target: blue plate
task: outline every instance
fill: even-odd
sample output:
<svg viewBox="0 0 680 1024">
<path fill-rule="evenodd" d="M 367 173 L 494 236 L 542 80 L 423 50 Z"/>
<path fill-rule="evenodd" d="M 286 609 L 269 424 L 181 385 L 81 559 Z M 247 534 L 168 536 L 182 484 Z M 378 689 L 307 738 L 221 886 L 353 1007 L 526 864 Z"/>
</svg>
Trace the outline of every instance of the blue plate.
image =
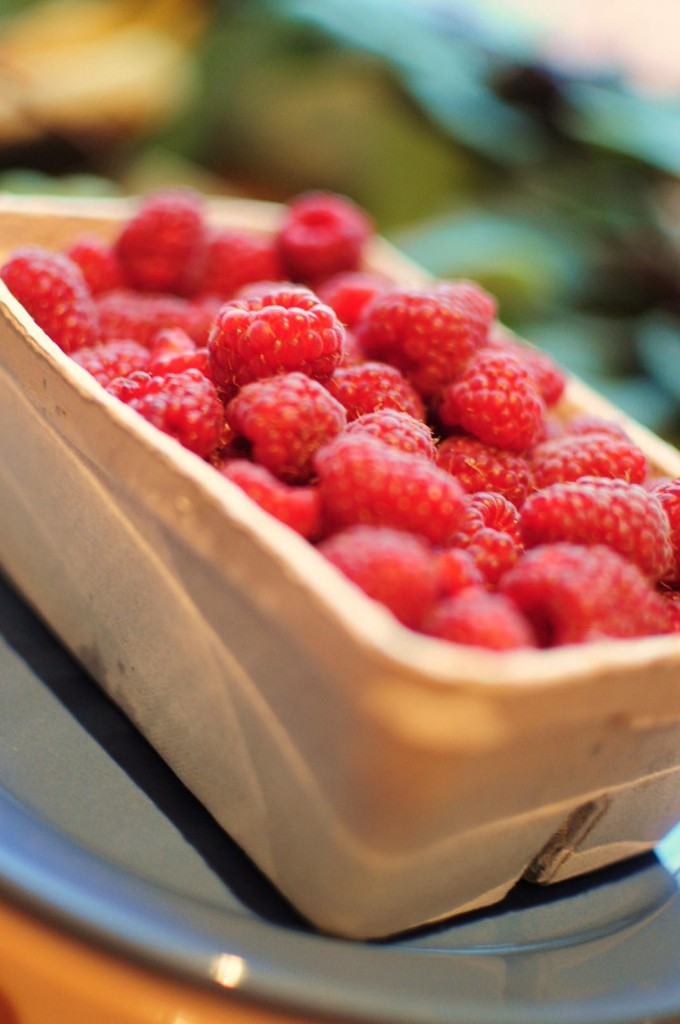
<svg viewBox="0 0 680 1024">
<path fill-rule="evenodd" d="M 121 956 L 214 990 L 238 990 L 243 998 L 288 1011 L 381 1024 L 623 1024 L 680 1015 L 680 827 L 653 853 L 586 877 L 547 888 L 521 883 L 497 907 L 382 942 L 350 942 L 315 933 L 291 908 L 198 803 L 124 717 L 50 635 L 9 586 L 0 580 L 0 889 L 3 896 Z"/>
</svg>

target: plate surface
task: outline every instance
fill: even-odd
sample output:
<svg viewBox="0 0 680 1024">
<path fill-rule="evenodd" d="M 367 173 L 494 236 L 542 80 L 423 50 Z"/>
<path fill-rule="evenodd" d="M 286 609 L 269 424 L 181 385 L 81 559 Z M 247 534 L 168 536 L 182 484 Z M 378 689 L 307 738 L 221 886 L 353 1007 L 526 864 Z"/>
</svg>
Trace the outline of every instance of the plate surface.
<svg viewBox="0 0 680 1024">
<path fill-rule="evenodd" d="M 546 890 L 522 883 L 497 907 L 386 941 L 363 944 L 318 935 L 302 921 L 166 767 L 153 750 L 53 638 L 11 588 L 0 579 L 0 888 L 6 896 L 123 956 L 215 988 L 225 972 L 246 999 L 315 1016 L 334 1015 L 366 1024 L 570 1024 L 623 1024 L 680 1015 L 680 829 L 676 829 L 651 855 Z"/>
</svg>

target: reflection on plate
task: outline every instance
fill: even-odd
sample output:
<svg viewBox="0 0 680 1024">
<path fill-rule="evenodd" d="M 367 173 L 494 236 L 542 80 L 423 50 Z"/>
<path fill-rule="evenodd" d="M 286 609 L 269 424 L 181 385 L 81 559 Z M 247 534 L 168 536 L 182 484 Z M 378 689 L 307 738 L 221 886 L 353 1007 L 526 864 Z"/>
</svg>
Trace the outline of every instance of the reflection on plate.
<svg viewBox="0 0 680 1024">
<path fill-rule="evenodd" d="M 6 584 L 0 584 L 0 886 L 6 894 L 123 955 L 192 979 L 199 985 L 228 984 L 257 1001 L 312 1014 L 333 1014 L 375 1024 L 559 1024 L 586 1020 L 591 1024 L 620 1024 L 680 1013 L 680 827 L 651 854 L 578 880 L 543 889 L 522 882 L 499 906 L 388 941 L 359 944 L 318 935 L 301 920 L 206 813 L 145 742 L 45 630 Z"/>
</svg>

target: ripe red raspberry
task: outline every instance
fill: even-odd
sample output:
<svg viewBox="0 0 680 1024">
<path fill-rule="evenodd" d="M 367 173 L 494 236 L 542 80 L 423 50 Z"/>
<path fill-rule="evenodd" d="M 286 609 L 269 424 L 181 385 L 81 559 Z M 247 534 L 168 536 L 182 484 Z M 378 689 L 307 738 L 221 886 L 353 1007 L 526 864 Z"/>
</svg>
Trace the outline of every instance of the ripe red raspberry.
<svg viewBox="0 0 680 1024">
<path fill-rule="evenodd" d="M 526 553 L 501 581 L 498 591 L 511 599 L 531 622 L 542 647 L 597 640 L 603 637 L 638 637 L 668 632 L 670 625 L 669 611 L 663 600 L 637 566 L 605 545 L 584 546 L 567 543 L 544 544 Z"/>
<path fill-rule="evenodd" d="M 91 295 L 95 295 L 125 287 L 121 269 L 112 246 L 97 236 L 87 234 L 76 239 L 66 250 L 66 255 L 80 267 Z"/>
<path fill-rule="evenodd" d="M 176 439 L 185 447 L 206 459 L 214 452 L 221 440 L 224 420 L 224 410 L 213 384 L 198 370 L 190 369 L 181 373 L 164 376 L 156 376 L 144 371 L 138 371 L 127 377 L 117 377 L 108 386 L 106 390 L 127 404 L 160 430 Z"/>
<path fill-rule="evenodd" d="M 483 587 L 486 583 L 486 579 L 469 552 L 461 548 L 446 548 L 439 553 L 439 587 L 442 596 L 451 596 L 458 593 L 468 587 Z"/>
<path fill-rule="evenodd" d="M 319 493 L 313 486 L 291 486 L 280 480 L 264 467 L 241 458 L 224 460 L 216 466 L 223 476 L 241 488 L 250 498 L 271 515 L 311 542 L 319 537 L 321 530 L 321 511 Z"/>
<path fill-rule="evenodd" d="M 203 295 L 215 295 L 225 299 L 232 298 L 241 287 L 254 282 L 283 280 L 286 276 L 282 268 L 275 243 L 271 237 L 247 229 L 225 228 L 216 232 L 208 243 L 204 268 L 196 293 Z"/>
<path fill-rule="evenodd" d="M 63 254 L 51 252 L 38 246 L 28 246 L 16 250 L 0 269 L 0 276 L 9 290 L 42 330 L 67 354 L 97 342 L 99 329 L 97 311 L 79 266 Z"/>
<path fill-rule="evenodd" d="M 333 308 L 341 322 L 347 327 L 354 326 L 362 312 L 373 299 L 394 287 L 394 281 L 383 275 L 366 271 L 358 270 L 338 273 L 320 283 L 316 290 L 320 300 Z"/>
<path fill-rule="evenodd" d="M 117 257 L 128 285 L 134 289 L 147 292 L 170 293 L 185 296 L 192 292 L 202 272 L 206 255 L 207 237 L 202 197 L 188 189 L 177 188 L 157 191 L 144 197 L 139 207 L 122 227 L 114 246 Z"/>
<path fill-rule="evenodd" d="M 438 446 L 437 461 L 439 466 L 457 478 L 468 493 L 483 491 L 498 492 L 518 507 L 522 505 L 533 484 L 528 460 L 524 455 L 491 446 L 468 434 L 446 437 Z"/>
<path fill-rule="evenodd" d="M 517 544 L 521 544 L 520 525 L 520 515 L 515 505 L 498 492 L 480 491 L 466 497 L 464 515 L 459 528 L 459 535 L 471 537 L 478 531 L 482 529 L 490 529 L 507 534 Z"/>
<path fill-rule="evenodd" d="M 582 413 L 574 416 L 564 423 L 564 433 L 571 435 L 585 435 L 593 433 L 600 434 L 607 434 L 612 437 L 630 441 L 630 437 L 624 427 L 619 423 L 594 414 Z"/>
<path fill-rule="evenodd" d="M 355 525 L 339 532 L 319 543 L 318 550 L 348 578 L 369 596 L 383 605 L 405 626 L 416 629 L 427 609 L 436 597 L 438 583 L 437 560 L 429 544 L 419 536 L 382 526 L 366 525 Z"/>
<path fill-rule="evenodd" d="M 229 426 L 252 443 L 254 459 L 283 480 L 293 483 L 305 483 L 313 476 L 313 457 L 317 450 L 333 439 L 346 425 L 345 410 L 321 384 L 298 371 L 256 381 L 243 387 L 227 407 L 226 414 Z"/>
<path fill-rule="evenodd" d="M 451 642 L 499 651 L 504 651 L 536 646 L 530 625 L 514 604 L 506 597 L 497 593 L 490 593 L 483 588 L 470 587 L 437 603 L 424 618 L 421 630 L 429 635 Z"/>
<path fill-rule="evenodd" d="M 104 387 L 117 377 L 126 376 L 136 371 L 148 369 L 149 353 L 145 347 L 134 341 L 128 340 L 115 340 L 81 348 L 72 354 L 72 359 L 91 374 Z"/>
<path fill-rule="evenodd" d="M 373 225 L 368 215 L 347 197 L 329 192 L 316 191 L 298 195 L 287 204 L 277 236 L 279 254 L 289 277 L 295 280 L 317 281 L 343 271 L 359 269 L 366 244 L 373 233 Z"/>
<path fill-rule="evenodd" d="M 464 493 L 458 482 L 427 459 L 402 452 L 369 436 L 352 436 L 346 432 L 318 452 L 315 461 L 327 531 L 333 531 L 358 523 L 388 526 L 423 536 L 435 544 L 446 545 L 456 530 L 464 511 Z"/>
<path fill-rule="evenodd" d="M 206 344 L 209 325 L 213 318 L 209 309 L 176 296 L 147 294 L 124 290 L 111 292 L 101 295 L 96 301 L 99 317 L 101 338 L 105 340 L 125 338 L 134 340 L 149 347 L 160 330 L 167 328 L 182 328 L 198 344 Z"/>
<path fill-rule="evenodd" d="M 489 340 L 489 347 L 501 351 L 505 351 L 515 356 L 531 376 L 538 391 L 546 406 L 550 408 L 557 404 L 564 392 L 567 381 L 567 375 L 548 353 L 523 342 L 503 329 L 497 329 L 496 333 Z"/>
<path fill-rule="evenodd" d="M 227 396 L 236 389 L 258 379 L 299 370 L 316 379 L 326 381 L 342 360 L 344 329 L 331 309 L 320 302 L 315 294 L 308 289 L 284 285 L 247 300 L 235 299 L 224 304 L 216 318 L 208 340 L 209 359 L 212 379 Z"/>
<path fill-rule="evenodd" d="M 669 632 L 674 633 L 680 633 L 680 594 L 677 590 L 661 589 L 659 593 L 668 611 L 669 621 Z"/>
<path fill-rule="evenodd" d="M 669 523 L 669 535 L 673 551 L 673 557 L 671 567 L 664 580 L 669 583 L 680 583 L 680 479 L 660 482 L 651 487 L 651 492 L 661 505 Z"/>
<path fill-rule="evenodd" d="M 437 395 L 441 388 L 457 377 L 472 356 L 486 341 L 493 318 L 492 311 L 494 307 L 487 293 L 473 283 L 461 281 L 421 288 L 395 288 L 376 298 L 364 311 L 355 324 L 357 337 L 368 359 L 386 362 L 396 366 L 410 379 L 420 394 L 428 398 Z"/>
<path fill-rule="evenodd" d="M 339 366 L 327 384 L 328 389 L 345 407 L 350 421 L 370 412 L 385 408 L 391 408 L 408 414 L 418 419 L 424 419 L 425 412 L 422 400 L 412 385 L 408 382 L 397 368 L 381 362 L 369 361 L 352 366 Z"/>
<path fill-rule="evenodd" d="M 535 488 L 540 489 L 560 481 L 574 481 L 586 476 L 620 479 L 637 484 L 643 483 L 647 474 L 647 460 L 640 448 L 630 440 L 609 434 L 592 432 L 576 435 L 568 435 L 543 442 L 533 450 L 531 462 Z"/>
<path fill-rule="evenodd" d="M 465 549 L 472 557 L 487 583 L 493 587 L 520 556 L 523 547 L 519 527 L 519 514 L 515 506 L 500 494 L 492 492 L 479 492 L 467 497 L 465 512 L 458 531 L 452 540 L 454 544 Z"/>
<path fill-rule="evenodd" d="M 434 461 L 436 457 L 436 447 L 430 428 L 422 421 L 406 413 L 391 409 L 381 409 L 361 416 L 351 422 L 347 427 L 347 432 L 351 434 L 367 434 L 387 444 L 393 445 L 403 451 L 419 455 Z"/>
<path fill-rule="evenodd" d="M 191 368 L 199 369 L 204 375 L 209 377 L 207 348 L 197 346 L 184 329 L 178 327 L 159 330 L 155 336 L 147 353 L 148 366 L 146 367 L 151 374 L 166 375 L 170 373 L 178 373 Z"/>
<path fill-rule="evenodd" d="M 512 451 L 524 452 L 536 442 L 541 435 L 545 406 L 530 375 L 514 356 L 490 348 L 479 352 L 468 364 L 457 380 L 444 390 L 439 415 L 443 423 L 449 426 L 460 426 L 487 444 Z"/>
<path fill-rule="evenodd" d="M 561 541 L 584 545 L 606 545 L 638 566 L 644 574 L 655 580 L 663 578 L 673 562 L 668 520 L 658 499 L 641 486 L 607 478 L 585 477 L 576 482 L 556 483 L 529 496 L 521 509 L 520 528 L 525 546 L 529 547 Z"/>
</svg>

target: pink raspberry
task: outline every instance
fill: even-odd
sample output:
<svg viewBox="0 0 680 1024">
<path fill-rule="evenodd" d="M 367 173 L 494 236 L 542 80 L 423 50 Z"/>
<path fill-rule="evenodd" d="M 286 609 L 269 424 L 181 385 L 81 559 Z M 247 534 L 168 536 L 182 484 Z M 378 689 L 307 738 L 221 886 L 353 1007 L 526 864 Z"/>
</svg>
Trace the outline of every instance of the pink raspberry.
<svg viewBox="0 0 680 1024">
<path fill-rule="evenodd" d="M 437 461 L 439 466 L 457 478 L 468 493 L 483 491 L 493 491 L 499 493 L 517 506 L 521 506 L 532 486 L 531 470 L 527 458 L 520 453 L 504 450 L 488 444 L 468 434 L 446 437 L 438 446 Z"/>
<path fill-rule="evenodd" d="M 123 226 L 115 243 L 115 252 L 127 282 L 133 289 L 146 292 L 169 293 L 185 296 L 193 292 L 203 268 L 207 246 L 207 230 L 204 220 L 203 202 L 199 194 L 187 189 L 178 188 L 158 191 L 144 197 L 138 209 Z"/>
<path fill-rule="evenodd" d="M 298 195 L 287 204 L 277 236 L 280 257 L 288 276 L 295 280 L 317 281 L 343 271 L 359 270 L 366 244 L 373 234 L 373 225 L 368 215 L 347 197 L 325 191 L 315 191 Z"/>
<path fill-rule="evenodd" d="M 436 457 L 436 449 L 431 430 L 424 422 L 406 413 L 391 409 L 381 409 L 361 416 L 351 422 L 347 427 L 347 434 L 367 434 L 387 444 L 393 445 L 403 451 L 422 456 L 433 461 Z"/>
<path fill-rule="evenodd" d="M 327 530 L 332 532 L 357 523 L 387 526 L 422 536 L 436 544 L 446 545 L 455 532 L 464 512 L 464 493 L 457 481 L 421 456 L 408 454 L 368 436 L 353 436 L 345 432 L 318 452 L 315 461 Z"/>
<path fill-rule="evenodd" d="M 357 337 L 368 359 L 386 362 L 396 366 L 410 379 L 420 394 L 428 398 L 436 396 L 441 389 L 458 376 L 474 353 L 486 342 L 495 307 L 487 293 L 478 286 L 466 281 L 447 283 L 446 287 L 435 285 L 422 288 L 395 288 L 378 297 L 368 305 L 354 326 Z"/>
<path fill-rule="evenodd" d="M 104 387 L 117 377 L 127 376 L 136 371 L 148 369 L 149 353 L 145 347 L 132 340 L 115 340 L 81 348 L 72 354 L 72 359 L 91 374 Z"/>
<path fill-rule="evenodd" d="M 224 304 L 217 316 L 208 340 L 209 359 L 212 378 L 227 396 L 243 385 L 262 378 L 295 371 L 300 371 L 318 380 L 327 381 L 343 357 L 344 329 L 331 309 L 320 302 L 315 294 L 306 288 L 281 286 L 249 299 L 235 299 Z"/>
<path fill-rule="evenodd" d="M 172 295 L 154 295 L 125 290 L 106 293 L 97 298 L 101 337 L 105 340 L 128 338 L 150 347 L 159 331 L 168 328 L 181 328 L 198 344 L 206 344 L 209 325 L 213 319 L 209 309 Z"/>
<path fill-rule="evenodd" d="M 530 625 L 514 604 L 506 597 L 497 593 L 490 593 L 481 587 L 471 587 L 441 601 L 430 610 L 422 622 L 422 631 L 429 635 L 455 643 L 474 646 L 497 651 L 504 651 L 536 646 Z"/>
<path fill-rule="evenodd" d="M 540 489 L 560 481 L 575 481 L 584 476 L 620 479 L 639 484 L 643 483 L 647 475 L 647 460 L 640 448 L 630 440 L 607 433 L 591 433 L 568 435 L 541 443 L 533 451 L 531 461 L 535 487 Z"/>
<path fill-rule="evenodd" d="M 671 567 L 664 578 L 665 582 L 672 583 L 680 583 L 680 479 L 660 482 L 651 487 L 651 493 L 659 502 L 669 522 L 669 535 L 673 553 Z"/>
<path fill-rule="evenodd" d="M 272 516 L 285 524 L 306 539 L 313 542 L 319 537 L 321 530 L 321 511 L 318 491 L 314 487 L 302 486 L 291 486 L 280 480 L 264 467 L 241 458 L 224 460 L 217 465 L 219 472 L 226 478 L 238 486 L 257 504 Z"/>
<path fill-rule="evenodd" d="M 583 545 L 605 545 L 637 565 L 644 574 L 655 580 L 663 578 L 672 563 L 672 547 L 669 534 L 669 522 L 659 500 L 641 486 L 607 478 L 584 477 L 578 481 L 553 484 L 529 496 L 521 509 L 520 527 L 525 547 L 534 547 L 548 543 L 561 542 Z"/>
<path fill-rule="evenodd" d="M 368 361 L 355 365 L 338 367 L 327 384 L 328 389 L 345 407 L 350 421 L 370 412 L 385 408 L 391 408 L 408 414 L 419 419 L 424 419 L 425 412 L 422 400 L 416 391 L 397 368 L 381 362 Z"/>
<path fill-rule="evenodd" d="M 373 299 L 394 287 L 394 282 L 386 276 L 368 271 L 357 270 L 340 272 L 323 281 L 316 289 L 319 298 L 333 309 L 340 320 L 346 327 L 353 327 L 366 307 Z"/>
<path fill-rule="evenodd" d="M 234 430 L 252 443 L 254 459 L 281 479 L 291 483 L 305 483 L 313 476 L 313 458 L 318 449 L 325 445 L 344 429 L 346 420 L 344 408 L 316 381 L 298 371 L 257 381 L 244 386 L 227 407 L 227 421 Z"/>
<path fill-rule="evenodd" d="M 443 423 L 449 426 L 459 426 L 488 445 L 523 453 L 538 440 L 541 434 L 545 407 L 531 376 L 514 356 L 487 348 L 479 352 L 468 364 L 458 379 L 444 390 L 439 415 Z"/>
<path fill-rule="evenodd" d="M 242 286 L 255 282 L 283 280 L 286 276 L 283 272 L 274 240 L 268 236 L 247 229 L 225 228 L 216 232 L 208 243 L 204 269 L 197 290 L 198 294 L 219 296 L 223 299 L 231 299 Z"/>
<path fill-rule="evenodd" d="M 138 371 L 127 377 L 117 377 L 106 387 L 109 392 L 127 404 L 160 430 L 176 439 L 185 447 L 206 459 L 214 452 L 221 440 L 224 420 L 224 410 L 213 384 L 198 370 L 190 369 L 181 373 L 164 376 L 156 376 L 144 371 Z"/>
<path fill-rule="evenodd" d="M 663 600 L 637 566 L 606 545 L 582 546 L 564 542 L 541 545 L 526 553 L 501 581 L 499 591 L 514 602 L 533 625 L 541 646 L 548 647 L 596 640 L 603 637 L 639 637 L 667 632 L 670 627 L 669 612 Z"/>
<path fill-rule="evenodd" d="M 66 250 L 66 255 L 80 267 L 91 295 L 95 295 L 125 287 L 121 269 L 112 247 L 96 235 L 87 234 L 76 239 Z"/>
<path fill-rule="evenodd" d="M 354 525 L 336 533 L 319 544 L 318 550 L 349 579 L 369 596 L 383 605 L 405 626 L 415 629 L 435 597 L 438 584 L 437 561 L 429 544 L 419 536 L 382 526 L 368 525 Z"/>
<path fill-rule="evenodd" d="M 28 246 L 16 250 L 0 269 L 0 276 L 9 290 L 42 330 L 67 354 L 97 342 L 99 327 L 97 311 L 79 266 L 65 255 L 52 252 L 37 246 Z"/>
<path fill-rule="evenodd" d="M 439 585 L 442 596 L 452 596 L 469 587 L 482 587 L 486 585 L 486 580 L 472 555 L 467 551 L 461 548 L 445 548 L 439 554 Z"/>
</svg>

